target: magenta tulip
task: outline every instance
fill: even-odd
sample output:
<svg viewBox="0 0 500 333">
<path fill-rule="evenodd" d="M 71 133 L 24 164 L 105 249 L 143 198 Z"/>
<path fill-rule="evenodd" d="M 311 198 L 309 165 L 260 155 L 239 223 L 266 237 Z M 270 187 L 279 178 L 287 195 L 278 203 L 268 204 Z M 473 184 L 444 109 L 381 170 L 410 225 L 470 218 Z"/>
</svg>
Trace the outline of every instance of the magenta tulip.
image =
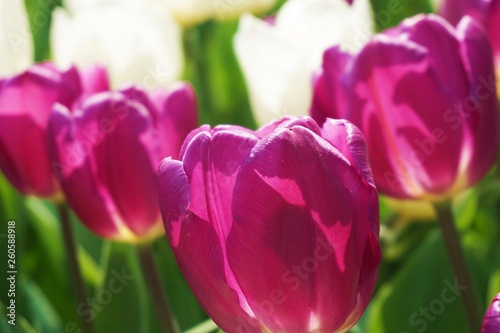
<svg viewBox="0 0 500 333">
<path fill-rule="evenodd" d="M 482 326 L 481 333 L 496 333 L 500 332 L 500 294 L 497 294 L 493 300 L 488 310 L 485 315 Z"/>
<path fill-rule="evenodd" d="M 489 38 L 493 49 L 497 71 L 500 75 L 500 0 L 444 0 L 440 10 L 440 14 L 455 26 L 462 18 L 467 15 L 472 17 L 482 24 L 488 32 Z"/>
<path fill-rule="evenodd" d="M 58 183 L 52 172 L 49 160 L 46 144 L 46 133 L 50 113 L 56 101 L 68 106 L 79 103 L 86 95 L 108 89 L 107 75 L 101 67 L 93 67 L 81 72 L 73 67 L 63 73 L 49 63 L 34 65 L 23 73 L 12 77 L 0 79 L 0 168 L 13 186 L 23 194 L 54 198 L 60 193 Z"/>
<path fill-rule="evenodd" d="M 164 157 L 171 156 L 177 159 L 182 142 L 186 135 L 197 126 L 197 111 L 194 93 L 191 87 L 185 84 L 180 84 L 168 92 L 163 90 L 149 94 L 138 88 L 131 87 L 115 92 L 105 92 L 94 95 L 83 102 L 81 107 L 70 109 L 62 105 L 57 105 L 51 116 L 48 129 L 49 139 L 49 151 L 53 167 L 61 183 L 62 189 L 70 206 L 85 225 L 91 230 L 102 237 L 133 243 L 144 242 L 155 238 L 163 233 L 157 198 L 156 179 L 156 171 L 159 163 Z"/>
<path fill-rule="evenodd" d="M 422 199 L 436 201 L 448 198 L 456 192 L 479 181 L 494 164 L 498 147 L 498 106 L 496 97 L 494 71 L 490 44 L 481 26 L 468 17 L 463 19 L 456 29 L 443 19 L 433 15 L 420 15 L 404 21 L 397 27 L 375 36 L 357 55 L 349 55 L 335 48 L 325 51 L 322 72 L 315 78 L 315 92 L 311 115 L 320 122 L 327 117 L 348 119 L 361 129 L 366 138 L 375 180 L 379 191 L 392 197 Z"/>
<path fill-rule="evenodd" d="M 202 127 L 192 132 L 185 141 L 179 161 L 165 158 L 160 165 L 158 178 L 160 206 L 168 239 L 181 269 L 198 299 L 208 314 L 225 332 L 345 332 L 356 323 L 369 302 L 375 286 L 380 254 L 378 239 L 379 222 L 377 193 L 367 159 L 364 139 L 360 131 L 347 121 L 327 120 L 322 129 L 310 117 L 286 119 L 266 126 L 255 132 L 234 126 Z"/>
</svg>

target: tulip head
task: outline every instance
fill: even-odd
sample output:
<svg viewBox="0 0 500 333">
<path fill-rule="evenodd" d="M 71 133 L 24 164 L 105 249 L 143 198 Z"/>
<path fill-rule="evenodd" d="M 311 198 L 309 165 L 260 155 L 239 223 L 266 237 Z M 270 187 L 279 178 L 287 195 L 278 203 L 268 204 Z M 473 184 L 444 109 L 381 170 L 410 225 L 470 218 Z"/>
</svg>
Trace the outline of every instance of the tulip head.
<svg viewBox="0 0 500 333">
<path fill-rule="evenodd" d="M 46 135 L 50 112 L 56 102 L 69 106 L 80 103 L 82 98 L 92 93 L 108 89 L 106 74 L 101 67 L 93 67 L 81 72 L 73 67 L 64 72 L 60 71 L 50 63 L 32 65 L 26 72 L 0 80 L 0 168 L 15 188 L 25 195 L 34 195 L 42 197 L 56 197 L 59 191 L 59 187 L 51 169 L 46 143 Z"/>
<path fill-rule="evenodd" d="M 285 119 L 266 126 L 254 132 L 237 126 L 200 127 L 188 136 L 181 151 L 180 161 L 165 158 L 160 165 L 158 176 L 160 207 L 167 235 L 179 265 L 192 289 L 205 310 L 222 329 L 229 332 L 343 332 L 354 325 L 368 304 L 375 286 L 377 270 L 380 261 L 378 199 L 367 158 L 363 136 L 358 129 L 346 121 L 328 120 L 321 129 L 310 117 Z"/>
<path fill-rule="evenodd" d="M 117 87 L 123 84 L 136 84 L 148 90 L 153 90 L 159 87 L 167 87 L 180 77 L 183 65 L 183 61 L 180 28 L 171 15 L 162 0 L 138 1 L 131 0 L 127 1 L 74 1 L 68 2 L 68 8 L 58 8 L 54 10 L 50 36 L 54 60 L 59 65 L 64 67 L 73 64 L 84 66 L 95 63 L 100 63 L 108 69 L 112 86 Z"/>
<path fill-rule="evenodd" d="M 500 331 L 500 294 L 497 294 L 492 301 L 492 302 L 484 317 L 482 326 L 481 333 L 496 333 Z"/>
<path fill-rule="evenodd" d="M 69 204 L 83 223 L 93 232 L 105 238 L 134 243 L 147 241 L 155 238 L 163 232 L 157 200 L 156 175 L 157 167 L 162 158 L 167 156 L 178 157 L 182 140 L 197 124 L 196 107 L 194 93 L 191 87 L 185 84 L 180 84 L 168 92 L 160 91 L 149 94 L 138 88 L 130 87 L 118 91 L 96 94 L 84 101 L 80 107 L 70 109 L 62 105 L 57 106 L 51 116 L 49 124 L 49 150 L 51 162 Z"/>
<path fill-rule="evenodd" d="M 321 122 L 328 116 L 349 119 L 362 130 L 367 140 L 375 181 L 380 192 L 392 197 L 411 199 L 442 200 L 480 180 L 494 163 L 498 147 L 498 106 L 495 91 L 495 79 L 490 45 L 482 27 L 468 17 L 463 19 L 456 29 L 438 16 L 419 15 L 404 21 L 397 27 L 376 36 L 357 54 L 353 56 L 344 53 L 335 47 L 325 52 L 322 73 L 316 77 L 314 102 L 311 111 L 314 118 Z"/>
<path fill-rule="evenodd" d="M 234 39 L 234 48 L 247 85 L 254 115 L 258 123 L 262 125 L 274 119 L 278 119 L 287 114 L 301 116 L 306 115 L 311 102 L 312 92 L 310 83 L 314 70 L 320 66 L 323 51 L 332 45 L 340 45 L 350 50 L 358 50 L 373 33 L 371 8 L 368 0 L 358 0 L 351 6 L 344 0 L 290 0 L 285 3 L 272 21 L 259 19 L 245 14 L 240 20 L 239 27 Z"/>
</svg>

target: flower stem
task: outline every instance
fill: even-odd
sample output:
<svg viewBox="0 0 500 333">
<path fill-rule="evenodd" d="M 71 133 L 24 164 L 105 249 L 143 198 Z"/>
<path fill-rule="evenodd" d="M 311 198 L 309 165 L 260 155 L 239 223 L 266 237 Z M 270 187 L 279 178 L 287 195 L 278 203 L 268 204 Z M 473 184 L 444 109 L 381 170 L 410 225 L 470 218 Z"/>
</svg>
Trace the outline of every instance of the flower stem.
<svg viewBox="0 0 500 333">
<path fill-rule="evenodd" d="M 461 298 L 465 311 L 469 326 L 470 332 L 479 332 L 481 325 L 481 319 L 479 304 L 475 287 L 472 278 L 468 269 L 467 264 L 462 247 L 461 247 L 459 235 L 455 227 L 453 214 L 452 214 L 450 202 L 436 203 L 435 208 L 439 221 L 449 259 L 454 273 L 460 285 L 467 286 L 462 292 Z"/>
<path fill-rule="evenodd" d="M 163 288 L 155 262 L 151 245 L 150 244 L 137 247 L 140 260 L 154 305 L 158 321 L 159 321 L 162 333 L 178 333 L 179 331 L 178 327 L 170 308 L 165 292 Z"/>
<path fill-rule="evenodd" d="M 88 297 L 86 287 L 81 275 L 74 236 L 72 230 L 68 207 L 65 202 L 57 202 L 57 207 L 60 217 L 65 247 L 67 255 L 70 274 L 72 280 L 73 288 L 75 289 L 77 301 L 78 304 L 86 304 Z M 82 319 L 82 331 L 85 333 L 93 333 L 94 329 L 93 322 Z"/>
</svg>

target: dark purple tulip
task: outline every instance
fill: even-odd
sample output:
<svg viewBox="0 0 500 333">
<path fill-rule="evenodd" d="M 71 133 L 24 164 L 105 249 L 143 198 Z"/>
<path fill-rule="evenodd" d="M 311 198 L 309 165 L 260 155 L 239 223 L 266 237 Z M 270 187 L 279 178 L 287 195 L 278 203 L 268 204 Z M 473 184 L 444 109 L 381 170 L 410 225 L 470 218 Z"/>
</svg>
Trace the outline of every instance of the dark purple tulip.
<svg viewBox="0 0 500 333">
<path fill-rule="evenodd" d="M 180 161 L 165 158 L 160 165 L 158 177 L 160 205 L 167 235 L 181 269 L 202 306 L 217 324 L 226 332 L 345 332 L 357 322 L 370 300 L 375 286 L 380 255 L 378 239 L 379 222 L 377 194 L 367 159 L 364 138 L 357 128 L 347 121 L 327 120 L 322 129 L 310 117 L 285 119 L 262 128 L 255 132 L 235 126 L 201 127 L 188 135 L 181 152 Z"/>
<path fill-rule="evenodd" d="M 496 333 L 500 332 L 500 294 L 497 294 L 494 298 L 489 308 L 484 317 L 482 326 L 481 333 Z"/>
<path fill-rule="evenodd" d="M 361 129 L 366 138 L 375 180 L 380 192 L 393 197 L 433 200 L 440 200 L 478 182 L 494 163 L 498 149 L 498 110 L 493 63 L 490 44 L 481 26 L 468 17 L 463 19 L 456 29 L 443 19 L 433 15 L 419 15 L 402 22 L 399 26 L 377 35 L 356 55 L 350 55 L 341 51 L 336 47 L 325 51 L 322 72 L 315 79 L 315 91 L 311 115 L 320 122 L 327 117 L 348 119 Z"/>
<path fill-rule="evenodd" d="M 101 67 L 92 67 L 80 72 L 73 66 L 63 73 L 50 63 L 44 63 L 34 65 L 24 72 L 14 76 L 0 79 L 0 168 L 8 179 L 21 193 L 34 195 L 42 197 L 55 197 L 59 192 L 59 187 L 51 169 L 46 144 L 46 134 L 49 116 L 54 104 L 58 102 L 68 106 L 79 103 L 81 99 L 90 94 L 108 89 L 107 73 Z"/>
<path fill-rule="evenodd" d="M 197 110 L 194 90 L 188 84 L 180 84 L 168 91 L 160 90 L 148 93 L 138 88 L 132 87 L 113 92 L 104 92 L 88 98 L 78 107 L 71 109 L 59 104 L 52 114 L 49 125 L 49 151 L 53 168 L 61 182 L 61 186 L 69 204 L 84 224 L 91 230 L 102 237 L 134 243 L 151 240 L 163 233 L 157 197 L 156 173 L 159 162 L 165 157 L 170 156 L 177 159 L 183 141 L 187 134 L 197 126 Z"/>
</svg>

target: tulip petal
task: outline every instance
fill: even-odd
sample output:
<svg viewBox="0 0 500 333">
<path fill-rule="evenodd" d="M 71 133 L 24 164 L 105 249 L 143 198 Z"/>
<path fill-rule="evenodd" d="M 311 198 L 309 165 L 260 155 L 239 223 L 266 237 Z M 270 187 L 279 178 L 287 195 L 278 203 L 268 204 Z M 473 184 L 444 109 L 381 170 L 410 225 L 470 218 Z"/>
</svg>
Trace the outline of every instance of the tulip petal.
<svg viewBox="0 0 500 333">
<path fill-rule="evenodd" d="M 175 159 L 179 158 L 179 153 L 183 142 L 192 129 L 197 127 L 198 122 L 196 97 L 194 89 L 188 84 L 182 83 L 173 87 L 167 92 L 160 90 L 152 97 L 159 111 L 158 130 L 160 137 L 160 141 L 162 144 L 162 151 L 161 155 L 166 157 L 171 156 Z"/>
<path fill-rule="evenodd" d="M 318 327 L 331 332 L 342 326 L 345 320 L 357 305 L 358 293 L 358 283 L 361 277 L 361 264 L 365 249 L 364 245 L 371 233 L 366 214 L 358 215 L 359 207 L 367 207 L 374 190 L 361 180 L 359 175 L 346 159 L 326 141 L 302 126 L 292 126 L 275 132 L 258 143 L 240 169 L 233 195 L 233 225 L 227 241 L 228 261 L 242 290 L 255 314 L 270 331 L 303 332 L 313 331 Z"/>
<path fill-rule="evenodd" d="M 77 142 L 75 135 L 75 124 L 72 116 L 67 109 L 60 105 L 52 113 L 48 129 L 48 144 L 52 167 L 63 188 L 66 199 L 75 212 L 88 228 L 102 237 L 114 239 L 120 237 L 120 230 L 113 219 L 118 217 L 112 201 L 100 184 L 95 181 L 94 170 L 91 161 L 86 157 L 84 147 Z"/>
<path fill-rule="evenodd" d="M 488 310 L 485 315 L 482 326 L 481 333 L 495 333 L 499 332 L 500 328 L 500 294 L 497 294 L 492 301 L 490 306 Z"/>
<path fill-rule="evenodd" d="M 220 327 L 227 331 L 233 331 L 237 328 L 252 332 L 261 332 L 258 326 L 253 327 L 253 321 L 243 309 L 245 305 L 245 298 L 240 292 L 226 261 L 225 239 L 231 227 L 232 219 L 230 206 L 232 191 L 239 166 L 255 144 L 257 139 L 245 132 L 231 132 L 219 131 L 212 136 L 209 132 L 200 132 L 192 140 L 185 150 L 184 170 L 180 170 L 180 163 L 172 160 L 166 160 L 160 165 L 159 178 L 160 200 L 164 214 L 166 230 L 178 262 L 194 292 L 207 312 Z M 176 188 L 180 189 L 176 192 L 171 191 Z"/>
<path fill-rule="evenodd" d="M 136 235 L 145 235 L 160 219 L 159 209 L 157 203 L 156 168 L 161 159 L 159 143 L 156 136 L 150 113 L 142 104 L 133 101 L 120 94 L 104 94 L 107 98 L 100 100 L 89 100 L 82 117 L 78 119 L 78 125 L 82 135 L 94 135 L 94 143 L 87 137 L 81 137 L 82 141 L 93 145 L 90 156 L 96 168 L 96 181 L 106 188 L 113 199 L 120 214 L 127 225 Z M 102 123 L 108 121 L 108 127 L 103 128 Z"/>
<path fill-rule="evenodd" d="M 457 95 L 441 84 L 434 75 L 427 51 L 415 44 L 390 37 L 378 36 L 362 50 L 354 62 L 349 84 L 356 85 L 350 89 L 357 94 L 351 99 L 350 112 L 347 118 L 363 129 L 368 143 L 375 177 L 382 192 L 400 197 L 405 192 L 407 197 L 418 197 L 430 192 L 437 194 L 446 192 L 454 183 L 457 177 L 461 146 L 462 132 L 453 129 L 452 124 L 457 113 L 461 112 L 461 105 L 456 105 Z M 393 94 L 385 94 L 384 91 L 393 91 Z M 381 130 L 385 135 L 380 135 Z"/>
<path fill-rule="evenodd" d="M 412 18 L 404 20 L 397 29 L 399 36 L 403 36 L 425 48 L 428 53 L 428 59 L 434 73 L 441 84 L 458 96 L 464 98 L 467 92 L 466 79 L 466 74 L 463 67 L 460 55 L 460 44 L 457 38 L 453 27 L 444 19 L 436 15 L 418 15 Z"/>
<path fill-rule="evenodd" d="M 98 65 L 92 65 L 80 70 L 80 78 L 84 94 L 85 93 L 90 95 L 96 93 L 110 90 L 109 80 L 107 71 L 105 67 Z"/>
<path fill-rule="evenodd" d="M 314 95 L 312 104 L 310 114 L 319 124 L 323 124 L 327 118 L 342 119 L 346 117 L 345 110 L 346 102 L 342 82 L 342 76 L 347 70 L 347 66 L 352 56 L 346 52 L 341 51 L 340 47 L 333 47 L 324 52 L 323 63 L 323 67 L 314 84 Z"/>
<path fill-rule="evenodd" d="M 51 170 L 45 140 L 45 132 L 52 107 L 59 95 L 59 75 L 44 65 L 35 65 L 21 75 L 0 81 L 0 114 L 2 119 L 0 123 L 0 167 L 12 184 L 21 192 L 25 194 L 33 194 L 46 197 L 51 196 L 58 187 Z M 25 147 L 30 147 L 29 151 Z"/>
<path fill-rule="evenodd" d="M 136 2 L 116 3 L 112 2 L 95 4 L 76 9 L 71 14 L 59 7 L 54 10 L 51 28 L 51 43 L 53 47 L 54 62 L 63 67 L 69 67 L 72 63 L 82 67 L 98 63 L 104 65 L 108 68 L 111 82 L 114 87 L 124 83 L 132 83 L 139 84 L 146 89 L 150 90 L 160 87 L 166 87 L 180 76 L 183 63 L 183 59 L 181 49 L 180 30 L 163 3 L 155 1 L 147 4 Z"/>
<path fill-rule="evenodd" d="M 499 137 L 498 128 L 498 105 L 495 87 L 495 75 L 491 48 L 486 33 L 479 24 L 466 16 L 460 23 L 457 29 L 459 36 L 463 41 L 462 46 L 462 56 L 464 60 L 464 65 L 468 72 L 470 85 L 468 97 L 464 102 L 466 108 L 463 115 L 465 127 L 467 131 L 463 148 L 465 157 L 463 165 L 467 166 L 468 182 L 471 186 L 482 178 L 495 162 L 498 149 L 498 140 L 491 140 Z"/>
</svg>

